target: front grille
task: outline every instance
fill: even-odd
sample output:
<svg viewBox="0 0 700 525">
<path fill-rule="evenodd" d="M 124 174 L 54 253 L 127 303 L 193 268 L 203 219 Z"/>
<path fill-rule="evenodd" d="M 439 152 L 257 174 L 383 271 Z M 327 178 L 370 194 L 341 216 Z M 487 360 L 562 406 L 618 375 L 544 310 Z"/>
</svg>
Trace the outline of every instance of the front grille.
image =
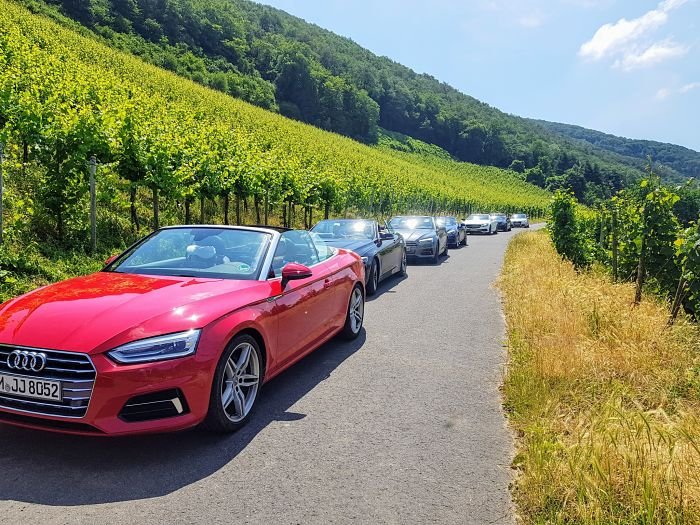
<svg viewBox="0 0 700 525">
<path fill-rule="evenodd" d="M 36 414 L 67 417 L 80 418 L 85 416 L 91 396 L 96 375 L 95 369 L 87 354 L 28 348 L 21 348 L 4 345 L 0 345 L 0 372 L 7 375 L 33 377 L 47 380 L 60 381 L 62 385 L 63 400 L 60 402 L 48 400 L 23 398 L 0 391 L 0 408 L 8 408 Z M 15 350 L 24 350 L 44 353 L 47 357 L 46 367 L 40 372 L 11 369 L 8 365 L 8 357 Z"/>
<path fill-rule="evenodd" d="M 416 246 L 417 244 L 417 242 L 413 241 L 406 241 L 405 244 L 407 246 Z"/>
</svg>

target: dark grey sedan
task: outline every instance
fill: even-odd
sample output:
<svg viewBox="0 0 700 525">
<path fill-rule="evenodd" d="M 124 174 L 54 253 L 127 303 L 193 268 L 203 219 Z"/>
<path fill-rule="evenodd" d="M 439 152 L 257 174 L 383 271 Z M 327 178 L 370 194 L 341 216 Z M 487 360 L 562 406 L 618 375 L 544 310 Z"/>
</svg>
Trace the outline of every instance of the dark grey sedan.
<svg viewBox="0 0 700 525">
<path fill-rule="evenodd" d="M 331 246 L 350 250 L 361 256 L 365 266 L 366 291 L 368 295 L 373 295 L 381 281 L 395 274 L 405 275 L 407 258 L 404 240 L 400 235 L 387 231 L 374 220 L 354 219 L 322 220 L 310 230 L 315 233 Z"/>
<path fill-rule="evenodd" d="M 428 216 L 396 216 L 388 221 L 387 227 L 391 232 L 400 234 L 405 241 L 408 260 L 428 260 L 434 264 L 438 263 L 440 255 L 447 255 L 448 251 L 447 233 L 445 227 L 436 223 L 434 217 Z"/>
<path fill-rule="evenodd" d="M 458 248 L 463 245 L 467 246 L 467 237 L 466 226 L 460 222 L 454 216 L 441 216 L 436 218 L 437 225 L 443 225 L 447 231 L 448 241 L 449 248 Z"/>
</svg>

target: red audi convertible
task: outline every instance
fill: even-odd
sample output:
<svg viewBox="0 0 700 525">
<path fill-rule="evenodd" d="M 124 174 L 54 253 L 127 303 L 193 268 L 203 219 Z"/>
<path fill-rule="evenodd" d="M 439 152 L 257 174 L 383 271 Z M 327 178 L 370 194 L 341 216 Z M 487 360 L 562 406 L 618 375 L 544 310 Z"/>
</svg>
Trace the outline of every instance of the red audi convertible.
<svg viewBox="0 0 700 525">
<path fill-rule="evenodd" d="M 261 385 L 337 334 L 352 340 L 360 334 L 364 313 L 364 267 L 361 259 L 352 252 L 331 248 L 311 232 L 257 227 L 179 226 L 160 229 L 108 262 L 103 271 L 41 288 L 0 305 L 0 422 L 62 432 L 99 435 L 117 435 L 181 430 L 201 424 L 214 431 L 231 432 L 242 426 L 251 416 Z"/>
</svg>

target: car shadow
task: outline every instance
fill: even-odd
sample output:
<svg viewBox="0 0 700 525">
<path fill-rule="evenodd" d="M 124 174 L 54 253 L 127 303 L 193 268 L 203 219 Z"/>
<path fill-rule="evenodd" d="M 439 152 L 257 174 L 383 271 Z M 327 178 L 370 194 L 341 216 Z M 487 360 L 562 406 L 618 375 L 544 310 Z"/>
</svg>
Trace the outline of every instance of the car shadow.
<svg viewBox="0 0 700 525">
<path fill-rule="evenodd" d="M 367 302 L 371 302 L 377 299 L 383 295 L 387 293 L 395 293 L 394 288 L 400 283 L 408 279 L 408 275 L 400 275 L 396 274 L 392 276 L 381 281 L 374 295 L 365 297 Z"/>
<path fill-rule="evenodd" d="M 332 340 L 274 379 L 262 389 L 256 410 L 248 424 L 236 433 L 229 435 L 212 434 L 198 429 L 173 434 L 111 438 L 69 436 L 0 425 L 0 472 L 0 501 L 9 500 L 53 506 L 73 506 L 135 500 L 164 496 L 207 477 L 218 471 L 243 451 L 259 432 L 274 421 L 295 421 L 307 416 L 288 410 L 300 399 L 331 375 L 334 370 L 363 346 L 366 336 L 364 328 L 359 337 L 351 342 Z"/>
</svg>

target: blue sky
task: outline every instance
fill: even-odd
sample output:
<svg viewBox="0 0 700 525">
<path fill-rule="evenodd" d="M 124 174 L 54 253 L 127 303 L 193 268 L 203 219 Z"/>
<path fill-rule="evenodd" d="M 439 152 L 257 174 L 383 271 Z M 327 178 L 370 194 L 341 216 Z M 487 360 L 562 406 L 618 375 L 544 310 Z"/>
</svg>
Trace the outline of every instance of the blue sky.
<svg viewBox="0 0 700 525">
<path fill-rule="evenodd" d="M 575 124 L 631 138 L 643 138 L 675 143 L 700 151 L 700 0 L 429 0 L 263 0 L 267 3 L 353 40 L 377 54 L 387 56 L 419 72 L 428 73 L 481 100 L 504 111 L 523 116 Z"/>
</svg>

